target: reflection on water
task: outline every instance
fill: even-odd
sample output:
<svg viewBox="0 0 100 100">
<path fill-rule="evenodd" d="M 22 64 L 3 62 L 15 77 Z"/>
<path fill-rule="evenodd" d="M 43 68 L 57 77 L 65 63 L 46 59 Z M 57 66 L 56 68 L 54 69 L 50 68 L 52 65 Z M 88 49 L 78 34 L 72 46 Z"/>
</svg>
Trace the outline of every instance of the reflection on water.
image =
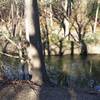
<svg viewBox="0 0 100 100">
<path fill-rule="evenodd" d="M 83 59 L 79 57 L 81 56 L 75 55 L 74 58 L 71 58 L 70 55 L 67 55 L 60 58 L 57 56 L 51 56 L 51 58 L 47 58 L 46 56 L 46 59 L 45 59 L 47 71 L 50 77 L 51 81 L 55 82 L 57 84 L 63 86 L 68 86 L 73 85 L 71 86 L 87 87 L 87 86 L 90 87 L 94 87 L 96 85 L 100 85 L 100 55 L 89 55 L 87 58 Z M 20 64 L 18 59 L 11 58 L 9 57 L 0 55 L 0 65 L 4 64 L 6 65 L 10 65 L 14 70 L 18 70 L 18 68 Z"/>
<path fill-rule="evenodd" d="M 87 58 L 83 59 L 76 55 L 73 59 L 69 56 L 71 55 L 67 55 L 60 58 L 57 56 L 52 56 L 52 57 L 48 59 L 47 57 L 46 59 L 46 63 L 48 72 L 51 80 L 57 84 L 64 86 L 72 85 L 75 86 L 84 87 L 89 86 L 87 87 L 92 87 L 96 85 L 100 84 L 100 76 L 99 78 L 100 74 L 100 55 L 89 55 Z"/>
</svg>

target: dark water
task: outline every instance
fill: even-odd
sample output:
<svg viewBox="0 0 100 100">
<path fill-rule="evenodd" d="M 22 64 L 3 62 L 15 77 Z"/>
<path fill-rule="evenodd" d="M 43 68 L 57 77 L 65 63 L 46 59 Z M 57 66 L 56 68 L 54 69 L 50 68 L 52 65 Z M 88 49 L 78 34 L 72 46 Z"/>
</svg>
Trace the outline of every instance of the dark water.
<svg viewBox="0 0 100 100">
<path fill-rule="evenodd" d="M 73 57 L 75 58 L 71 58 L 70 55 L 66 55 L 61 58 L 57 56 L 52 56 L 51 58 L 47 58 L 46 56 L 46 63 L 48 71 L 49 76 L 52 81 L 59 85 L 64 86 L 68 86 L 70 84 L 74 84 L 75 86 L 82 87 L 93 87 L 97 85 L 100 85 L 100 55 L 90 55 L 86 58 L 84 58 L 84 59 L 77 55 Z"/>
<path fill-rule="evenodd" d="M 50 58 L 46 57 L 45 59 L 47 71 L 51 80 L 52 81 L 61 86 L 65 86 L 63 87 L 69 86 L 69 84 L 71 84 L 80 87 L 92 87 L 98 85 L 100 85 L 100 55 L 89 55 L 87 58 L 83 59 L 79 56 L 77 55 L 74 56 L 74 58 L 71 58 L 70 55 L 66 55 L 61 58 L 58 56 L 51 56 Z M 9 65 L 12 67 L 16 70 L 20 64 L 19 65 L 19 60 L 17 59 L 12 58 L 5 56 L 0 55 L 0 65 L 4 64 Z"/>
</svg>

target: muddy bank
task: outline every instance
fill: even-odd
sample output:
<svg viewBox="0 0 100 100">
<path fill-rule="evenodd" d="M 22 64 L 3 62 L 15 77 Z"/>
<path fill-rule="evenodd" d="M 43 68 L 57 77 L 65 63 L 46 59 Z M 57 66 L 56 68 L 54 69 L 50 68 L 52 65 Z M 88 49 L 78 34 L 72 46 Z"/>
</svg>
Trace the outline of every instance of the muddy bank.
<svg viewBox="0 0 100 100">
<path fill-rule="evenodd" d="M 63 88 L 57 87 L 53 87 L 45 85 L 41 86 L 34 84 L 33 84 L 29 82 L 25 82 L 18 81 L 14 82 L 11 83 L 7 82 L 0 83 L 0 100 L 100 100 L 100 94 L 93 94 L 87 93 L 83 91 L 74 90 L 74 89 Z"/>
</svg>

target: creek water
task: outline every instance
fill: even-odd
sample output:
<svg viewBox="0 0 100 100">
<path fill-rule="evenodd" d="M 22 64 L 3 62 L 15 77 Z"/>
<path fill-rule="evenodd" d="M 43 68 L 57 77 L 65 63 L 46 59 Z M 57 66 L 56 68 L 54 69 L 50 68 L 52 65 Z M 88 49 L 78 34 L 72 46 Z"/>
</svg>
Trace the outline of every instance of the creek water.
<svg viewBox="0 0 100 100">
<path fill-rule="evenodd" d="M 88 87 L 92 88 L 96 86 L 96 85 L 100 85 L 100 55 L 88 55 L 88 57 L 83 58 L 78 55 L 75 55 L 73 58 L 69 55 L 67 55 L 62 57 L 56 56 L 51 56 L 51 58 L 47 58 L 46 56 L 46 61 L 47 71 L 51 80 L 52 81 L 59 85 L 63 86 L 67 86 L 71 84 L 76 86 L 79 87 Z"/>
<path fill-rule="evenodd" d="M 64 87 L 68 86 L 70 84 L 80 87 L 93 87 L 97 85 L 100 85 L 100 55 L 87 55 L 89 56 L 84 58 L 84 59 L 78 55 L 75 55 L 73 58 L 69 55 L 68 55 L 61 57 L 57 56 L 45 57 L 45 61 L 47 72 L 49 76 L 51 81 L 52 81 L 56 84 Z M 0 55 L 0 65 L 4 64 L 9 65 L 15 70 L 17 69 L 20 64 L 20 61 L 17 59 L 11 58 L 6 56 Z"/>
</svg>

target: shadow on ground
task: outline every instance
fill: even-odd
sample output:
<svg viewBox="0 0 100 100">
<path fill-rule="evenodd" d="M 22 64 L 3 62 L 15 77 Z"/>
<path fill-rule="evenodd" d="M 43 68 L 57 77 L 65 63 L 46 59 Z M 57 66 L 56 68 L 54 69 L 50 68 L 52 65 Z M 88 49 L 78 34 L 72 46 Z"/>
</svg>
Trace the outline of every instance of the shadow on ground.
<svg viewBox="0 0 100 100">
<path fill-rule="evenodd" d="M 6 83 L 8 82 L 4 83 L 1 84 L 0 82 L 0 100 L 100 100 L 100 94 L 91 94 L 80 91 L 76 91 L 73 89 L 68 89 L 57 87 L 43 86 L 33 85 L 33 84 L 29 82 L 24 82 L 26 81 L 22 82 L 17 81 L 16 82 Z"/>
</svg>

